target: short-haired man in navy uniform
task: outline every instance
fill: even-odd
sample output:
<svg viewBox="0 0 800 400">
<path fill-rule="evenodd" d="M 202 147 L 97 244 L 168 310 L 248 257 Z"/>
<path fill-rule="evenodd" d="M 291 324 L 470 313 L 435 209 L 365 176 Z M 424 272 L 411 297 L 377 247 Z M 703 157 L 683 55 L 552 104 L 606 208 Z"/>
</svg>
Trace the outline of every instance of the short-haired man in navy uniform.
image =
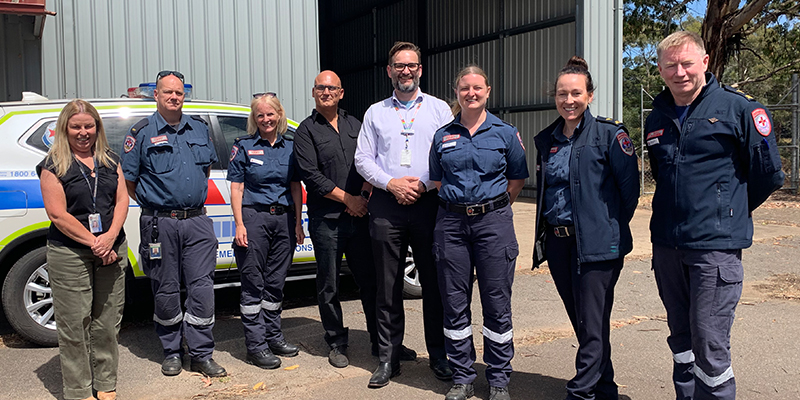
<svg viewBox="0 0 800 400">
<path fill-rule="evenodd" d="M 751 246 L 753 229 L 751 212 L 782 185 L 784 178 L 770 116 L 763 105 L 738 90 L 720 84 L 713 74 L 707 72 L 709 57 L 705 52 L 702 39 L 695 33 L 682 31 L 671 34 L 658 45 L 658 69 L 668 88 L 656 97 L 645 127 L 645 137 L 656 187 L 652 203 L 651 238 L 653 245 L 653 268 L 660 295 L 667 312 L 670 335 L 667 340 L 674 359 L 673 378 L 677 399 L 735 399 L 735 383 L 730 354 L 730 334 L 736 306 L 741 295 L 743 278 L 742 249 Z"/>
<path fill-rule="evenodd" d="M 155 300 L 154 320 L 157 333 L 163 346 L 165 359 L 162 364 L 162 374 L 169 376 L 178 375 L 182 369 L 182 341 L 185 337 L 191 361 L 190 369 L 212 377 L 225 376 L 227 371 L 212 359 L 214 315 L 213 277 L 216 261 L 217 242 L 211 219 L 205 213 L 204 204 L 208 189 L 207 182 L 211 164 L 218 161 L 205 121 L 199 117 L 183 115 L 182 108 L 185 95 L 183 75 L 176 71 L 163 71 L 158 74 L 154 95 L 157 105 L 157 112 L 133 125 L 123 144 L 122 167 L 129 194 L 141 205 L 140 228 L 141 242 L 139 250 L 145 274 L 150 278 Z M 185 312 L 181 309 L 181 284 L 186 288 Z"/>
</svg>

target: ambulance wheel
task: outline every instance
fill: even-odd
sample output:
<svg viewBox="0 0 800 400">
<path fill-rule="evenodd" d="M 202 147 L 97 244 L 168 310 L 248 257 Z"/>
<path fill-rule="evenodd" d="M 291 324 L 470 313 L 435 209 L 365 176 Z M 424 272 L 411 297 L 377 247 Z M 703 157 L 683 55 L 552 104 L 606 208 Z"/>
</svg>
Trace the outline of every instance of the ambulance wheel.
<svg viewBox="0 0 800 400">
<path fill-rule="evenodd" d="M 47 266 L 46 247 L 38 247 L 18 260 L 10 270 L 5 279 L 2 292 L 2 301 L 6 317 L 17 333 L 32 342 L 44 346 L 57 346 L 58 344 L 52 294 Z"/>
<path fill-rule="evenodd" d="M 422 290 L 418 272 L 416 268 L 415 263 L 411 249 L 409 248 L 407 254 L 404 274 L 403 293 L 405 298 L 412 299 L 417 299 L 422 298 Z"/>
</svg>

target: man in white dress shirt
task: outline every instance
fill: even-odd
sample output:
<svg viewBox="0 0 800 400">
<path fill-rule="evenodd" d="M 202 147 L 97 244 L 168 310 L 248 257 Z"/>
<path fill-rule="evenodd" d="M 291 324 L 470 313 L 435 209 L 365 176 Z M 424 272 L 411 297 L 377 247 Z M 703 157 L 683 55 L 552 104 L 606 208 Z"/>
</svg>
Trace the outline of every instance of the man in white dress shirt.
<svg viewBox="0 0 800 400">
<path fill-rule="evenodd" d="M 394 87 L 393 96 L 371 106 L 366 112 L 359 136 L 355 158 L 356 169 L 374 188 L 368 206 L 370 217 L 370 230 L 377 277 L 377 312 L 379 365 L 369 381 L 369 387 L 378 388 L 387 385 L 390 379 L 400 373 L 400 360 L 414 359 L 415 353 L 402 345 L 405 325 L 402 290 L 407 249 L 411 247 L 423 290 L 423 317 L 426 345 L 430 358 L 430 366 L 437 378 L 444 380 L 452 380 L 452 371 L 448 363 L 444 346 L 442 301 L 439 291 L 432 248 L 435 219 L 438 209 L 437 190 L 429 179 L 428 157 L 433 136 L 437 129 L 452 120 L 452 113 L 446 102 L 419 91 L 419 80 L 422 74 L 420 50 L 415 44 L 397 41 L 390 51 L 387 73 Z"/>
</svg>

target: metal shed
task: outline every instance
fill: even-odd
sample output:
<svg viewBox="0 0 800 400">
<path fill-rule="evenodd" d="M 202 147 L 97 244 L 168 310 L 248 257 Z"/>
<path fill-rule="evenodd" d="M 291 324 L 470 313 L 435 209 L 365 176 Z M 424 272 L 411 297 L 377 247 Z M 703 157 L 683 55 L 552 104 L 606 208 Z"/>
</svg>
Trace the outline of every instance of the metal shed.
<svg viewBox="0 0 800 400">
<path fill-rule="evenodd" d="M 453 99 L 452 81 L 459 69 L 471 63 L 479 64 L 489 75 L 492 92 L 489 102 L 490 111 L 518 127 L 528 152 L 529 168 L 533 176 L 535 160 L 533 136 L 558 117 L 553 98 L 547 93 L 552 89 L 557 72 L 575 53 L 586 59 L 598 87 L 591 107 L 593 114 L 622 119 L 622 0 L 353 0 L 349 1 L 319 0 L 320 30 L 320 62 L 322 69 L 332 69 L 340 75 L 347 94 L 341 106 L 360 117 L 372 103 L 390 95 L 392 89 L 385 70 L 388 51 L 396 40 L 410 41 L 421 47 L 423 70 L 421 86 L 424 91 L 446 100 Z M 532 177 L 527 180 L 522 196 L 534 196 L 536 183 Z"/>
<path fill-rule="evenodd" d="M 286 108 L 289 118 L 302 119 L 314 105 L 311 96 L 312 81 L 319 68 L 317 32 L 317 1 L 308 0 L 46 0 L 46 8 L 57 13 L 48 18 L 40 43 L 42 56 L 29 56 L 30 52 L 38 53 L 35 43 L 30 43 L 29 27 L 17 27 L 26 19 L 10 18 L 0 27 L 27 40 L 23 54 L 30 61 L 24 64 L 25 76 L 41 77 L 41 84 L 14 85 L 3 100 L 20 100 L 20 90 L 41 90 L 43 95 L 52 98 L 94 98 L 119 97 L 130 87 L 154 80 L 159 70 L 179 70 L 193 86 L 193 98 L 249 104 L 253 92 L 275 91 Z M 13 81 L 19 72 L 9 71 L 6 80 Z M 6 51 L 3 57 L 11 61 L 15 55 Z"/>
</svg>

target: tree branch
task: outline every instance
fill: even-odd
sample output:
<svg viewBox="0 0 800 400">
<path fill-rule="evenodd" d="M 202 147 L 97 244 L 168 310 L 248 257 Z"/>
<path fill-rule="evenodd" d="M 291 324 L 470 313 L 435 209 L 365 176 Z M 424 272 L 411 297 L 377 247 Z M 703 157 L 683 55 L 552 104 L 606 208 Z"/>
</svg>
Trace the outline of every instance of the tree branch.
<svg viewBox="0 0 800 400">
<path fill-rule="evenodd" d="M 800 64 L 800 59 L 797 59 L 780 67 L 766 74 L 762 75 L 758 77 L 745 79 L 744 81 L 736 82 L 730 86 L 736 87 L 750 83 L 760 82 L 768 79 L 773 76 L 779 72 L 784 70 L 790 68 L 795 65 Z"/>
<path fill-rule="evenodd" d="M 770 1 L 771 0 L 755 0 L 747 4 L 733 15 L 729 22 L 729 26 L 732 33 L 738 32 L 746 23 L 751 21 L 757 14 L 761 12 Z"/>
</svg>

